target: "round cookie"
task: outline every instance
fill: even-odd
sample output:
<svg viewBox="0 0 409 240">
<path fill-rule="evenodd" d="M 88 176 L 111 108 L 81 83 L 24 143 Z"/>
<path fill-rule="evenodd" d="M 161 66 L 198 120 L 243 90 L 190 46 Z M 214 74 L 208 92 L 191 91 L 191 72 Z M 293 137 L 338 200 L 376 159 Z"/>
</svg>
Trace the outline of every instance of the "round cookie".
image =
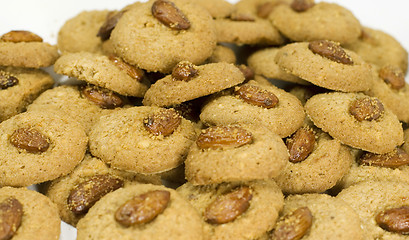
<svg viewBox="0 0 409 240">
<path fill-rule="evenodd" d="M 384 65 L 389 64 L 399 66 L 406 74 L 408 66 L 408 53 L 398 41 L 394 38 L 388 34 L 380 30 L 377 30 L 366 27 L 363 26 L 361 36 L 357 40 L 351 43 L 344 45 L 345 48 L 353 51 L 360 55 L 366 62 L 375 64 L 379 67 L 383 67 Z"/>
<path fill-rule="evenodd" d="M 88 139 L 82 127 L 77 123 L 73 122 L 70 118 L 66 119 L 55 115 L 53 111 L 47 112 L 28 112 L 19 114 L 1 123 L 0 124 L 0 185 L 5 186 L 26 186 L 47 181 L 69 173 L 83 159 L 87 146 Z"/>
<path fill-rule="evenodd" d="M 162 172 L 169 170 L 178 166 L 183 162 L 189 148 L 195 137 L 195 129 L 190 121 L 183 118 L 172 109 L 168 110 L 162 108 L 156 107 L 141 106 L 118 110 L 106 116 L 102 116 L 98 122 L 94 125 L 89 134 L 89 146 L 91 154 L 100 158 L 112 167 L 133 172 L 147 174 Z M 157 135 L 149 129 L 160 129 L 164 130 Z M 170 128 L 174 131 L 169 133 Z"/>
<path fill-rule="evenodd" d="M 124 69 L 117 65 L 114 61 L 122 61 L 116 58 L 113 60 L 107 56 L 85 52 L 81 52 L 79 53 L 69 53 L 62 56 L 58 59 L 54 65 L 54 71 L 57 73 L 67 75 L 113 91 L 126 96 L 131 96 L 142 97 L 148 88 L 148 81 L 143 78 L 144 73 L 141 70 L 122 62 L 122 63 L 129 67 Z M 131 69 L 138 74 L 134 75 L 130 74 L 127 70 L 129 68 Z"/>
<path fill-rule="evenodd" d="M 346 239 L 367 239 L 364 231 L 361 227 L 361 222 L 358 216 L 353 209 L 340 199 L 324 194 L 305 194 L 301 195 L 291 195 L 286 198 L 284 202 L 284 207 L 280 215 L 282 217 L 290 214 L 300 208 L 307 207 L 312 215 L 312 223 L 308 230 L 300 239 L 306 240 L 325 239 L 343 240 Z M 283 224 L 289 224 L 288 229 L 295 227 L 305 228 L 305 225 L 301 226 L 293 225 L 298 223 L 298 221 L 290 221 L 290 219 Z M 283 222 L 280 223 L 281 218 L 275 227 L 280 226 Z"/>
<path fill-rule="evenodd" d="M 187 180 L 194 185 L 204 185 L 225 182 L 244 181 L 248 181 L 260 179 L 270 179 L 276 177 L 284 169 L 288 162 L 288 152 L 285 145 L 280 137 L 265 128 L 258 126 L 241 125 L 241 126 L 226 125 L 207 128 L 197 138 L 196 143 L 192 144 L 185 163 L 185 175 Z M 221 143 L 218 143 L 218 138 L 222 138 Z M 227 143 L 223 144 L 223 138 Z"/>
<path fill-rule="evenodd" d="M 289 44 L 281 48 L 276 54 L 275 60 L 279 67 L 283 70 L 298 77 L 321 87 L 333 90 L 348 92 L 354 92 L 368 90 L 372 83 L 373 78 L 370 65 L 365 62 L 355 53 L 351 51 L 345 50 L 345 58 L 350 60 L 353 64 L 347 64 L 336 62 L 313 52 L 309 48 L 309 42 L 301 42 Z M 331 44 L 336 45 L 336 43 Z"/>
<path fill-rule="evenodd" d="M 28 33 L 36 36 L 36 40 L 32 41 L 20 41 L 18 37 L 12 37 L 13 41 L 5 40 L 5 36 L 8 36 L 9 33 L 5 33 L 0 39 L 0 66 L 10 66 L 17 67 L 34 68 L 47 67 L 53 64 L 59 56 L 57 47 L 44 42 L 40 37 L 32 33 Z"/>
<path fill-rule="evenodd" d="M 237 60 L 234 51 L 230 48 L 220 44 L 218 45 L 217 45 L 212 55 L 205 61 L 208 63 L 214 63 L 223 62 L 235 64 Z"/>
<path fill-rule="evenodd" d="M 200 240 L 204 239 L 203 232 L 203 225 L 199 215 L 191 205 L 178 193 L 174 190 L 166 187 L 147 184 L 139 184 L 119 189 L 106 195 L 91 208 L 87 215 L 78 222 L 77 227 L 78 232 L 77 237 L 78 240 L 95 239 L 101 240 L 110 239 L 150 239 L 163 240 L 167 239 L 184 240 Z M 126 228 L 116 221 L 114 215 L 118 208 L 129 200 L 136 196 L 155 190 L 166 191 L 170 193 L 169 203 L 165 209 L 151 221 L 147 223 L 137 224 Z"/>
<path fill-rule="evenodd" d="M 278 214 L 282 207 L 284 202 L 282 193 L 273 180 L 265 181 L 238 182 L 232 183 L 224 183 L 217 185 L 197 186 L 187 183 L 178 188 L 177 191 L 188 200 L 201 215 L 204 222 L 204 228 L 206 239 L 234 239 L 238 240 L 253 239 L 257 239 L 262 236 L 266 232 L 272 229 L 278 217 Z M 246 188 L 250 189 L 251 199 L 249 202 L 249 207 L 233 220 L 223 223 L 212 223 L 206 222 L 207 210 L 208 206 L 218 199 L 241 188 Z M 220 211 L 226 211 L 224 208 Z"/>
<path fill-rule="evenodd" d="M 291 40 L 299 42 L 325 39 L 343 43 L 347 43 L 355 41 L 360 36 L 361 30 L 361 26 L 358 20 L 350 11 L 339 5 L 332 3 L 320 2 L 307 9 L 304 11 L 297 11 L 292 8 L 292 6 L 284 4 L 275 7 L 269 17 L 273 25 L 285 36 Z"/>
<path fill-rule="evenodd" d="M 234 8 L 233 4 L 225 0 L 195 0 L 191 2 L 193 2 L 201 6 L 207 10 L 214 19 L 223 18 L 229 17 Z"/>
<path fill-rule="evenodd" d="M 202 113 L 200 114 L 200 118 L 206 125 L 222 125 L 240 123 L 250 124 L 254 123 L 266 126 L 271 131 L 283 138 L 290 135 L 302 126 L 305 116 L 304 110 L 300 102 L 295 96 L 280 89 L 271 84 L 269 86 L 261 84 L 253 80 L 236 88 L 236 92 L 242 88 L 244 89 L 249 86 L 254 86 L 261 89 L 259 92 L 265 92 L 274 94 L 278 99 L 278 104 L 273 107 L 268 108 L 256 105 L 243 99 L 239 94 L 227 95 L 216 97 L 208 102 L 202 109 Z M 262 102 L 262 97 L 258 101 Z"/>
<path fill-rule="evenodd" d="M 267 48 L 257 51 L 248 57 L 247 62 L 249 67 L 253 69 L 256 74 L 261 75 L 265 77 L 285 81 L 305 85 L 309 85 L 310 83 L 298 77 L 288 73 L 283 70 L 279 67 L 275 61 L 275 58 L 280 48 Z"/>
<path fill-rule="evenodd" d="M 81 208 L 81 211 L 75 212 L 81 207 L 69 205 L 67 201 L 73 193 L 73 192 L 78 191 L 79 186 L 84 185 L 85 182 L 89 182 L 95 186 L 95 190 L 100 185 L 105 186 L 104 194 L 97 195 L 99 199 L 109 192 L 113 191 L 120 187 L 126 186 L 131 184 L 146 183 L 161 185 L 161 180 L 159 176 L 151 175 L 143 175 L 126 172 L 113 169 L 107 166 L 103 161 L 88 154 L 87 153 L 82 161 L 71 173 L 50 182 L 46 188 L 45 193 L 48 198 L 57 205 L 61 219 L 65 222 L 74 226 L 87 212 L 88 208 Z M 75 208 L 75 211 L 70 210 Z M 92 207 L 92 204 L 88 205 Z"/>
<path fill-rule="evenodd" d="M 60 236 L 60 227 L 61 223 L 56 206 L 45 196 L 37 192 L 23 188 L 2 187 L 0 190 L 0 203 L 4 203 L 7 199 L 12 198 L 17 200 L 21 204 L 23 213 L 22 214 L 21 224 L 11 239 L 16 240 L 25 240 L 29 239 L 34 240 L 58 240 Z"/>
<path fill-rule="evenodd" d="M 374 79 L 373 83 L 371 87 L 365 94 L 376 97 L 382 101 L 385 105 L 388 108 L 397 116 L 399 120 L 408 123 L 409 121 L 409 85 L 405 81 L 404 74 L 400 68 L 392 65 L 384 65 L 384 67 L 379 69 L 374 67 Z M 394 78 L 390 80 L 391 76 L 395 76 L 395 80 L 394 85 L 388 82 Z M 384 75 L 383 72 L 389 75 Z"/>
<path fill-rule="evenodd" d="M 370 239 L 386 239 L 390 240 L 407 239 L 407 235 L 392 232 L 385 230 L 378 225 L 375 219 L 379 213 L 385 210 L 393 208 L 398 208 L 402 206 L 408 206 L 409 202 L 408 190 L 409 190 L 407 183 L 393 182 L 381 181 L 377 182 L 373 181 L 365 181 L 345 189 L 338 194 L 337 198 L 343 200 L 352 207 L 359 216 L 361 220 L 361 223 L 369 238 Z"/>
<path fill-rule="evenodd" d="M 130 64 L 135 65 L 142 69 L 155 72 L 158 71 L 166 73 L 171 71 L 178 62 L 186 60 L 196 64 L 200 64 L 210 57 L 216 45 L 216 36 L 212 18 L 208 12 L 202 7 L 192 2 L 185 0 L 176 0 L 172 1 L 190 23 L 190 27 L 184 30 L 172 29 L 166 26 L 152 15 L 151 8 L 155 1 L 151 0 L 146 3 L 142 4 L 136 8 L 132 8 L 125 12 L 118 22 L 111 34 L 111 38 L 116 54 Z M 182 28 L 187 28 L 187 24 Z M 177 29 L 179 25 L 175 24 Z"/>
<path fill-rule="evenodd" d="M 323 132 L 319 129 L 313 128 L 313 136 L 317 139 L 313 142 L 313 148 L 310 153 L 302 160 L 294 157 L 306 153 L 303 153 L 302 149 L 297 151 L 290 151 L 290 162 L 287 166 L 275 180 L 284 193 L 288 194 L 315 193 L 320 193 L 333 187 L 344 175 L 349 169 L 353 160 L 351 153 L 349 151 L 348 147 L 344 146 L 337 140 L 332 139 L 327 133 Z M 294 135 L 291 139 L 293 141 L 307 141 L 307 137 L 301 138 L 298 134 L 296 138 Z M 287 140 L 287 147 L 289 147 L 289 140 Z M 303 129 L 311 129 L 303 127 Z"/>
<path fill-rule="evenodd" d="M 391 151 L 397 146 L 403 144 L 403 130 L 401 124 L 397 118 L 390 110 L 385 107 L 383 112 L 375 108 L 373 113 L 379 113 L 379 118 L 375 119 L 375 114 L 373 120 L 365 120 L 359 121 L 355 115 L 362 116 L 358 114 L 353 115 L 350 111 L 360 109 L 354 107 L 357 102 L 364 100 L 370 100 L 371 103 L 381 103 L 375 98 L 371 98 L 361 93 L 348 93 L 332 92 L 334 93 L 318 94 L 310 98 L 304 106 L 307 114 L 317 127 L 328 133 L 334 138 L 339 140 L 343 143 L 352 147 L 361 149 L 375 153 L 386 153 Z"/>
<path fill-rule="evenodd" d="M 21 112 L 25 111 L 26 107 L 39 95 L 48 88 L 51 88 L 54 82 L 51 76 L 42 70 L 8 67 L 0 67 L 0 122 L 1 122 Z"/>
<path fill-rule="evenodd" d="M 159 80 L 150 87 L 146 93 L 143 100 L 143 105 L 167 106 L 171 106 L 204 96 L 209 95 L 234 86 L 243 82 L 245 79 L 242 72 L 235 65 L 223 62 L 213 63 L 198 66 L 192 66 L 193 69 L 197 70 L 197 73 L 190 77 L 187 81 L 183 80 L 179 80 L 172 76 L 173 74 Z M 191 65 L 187 62 L 181 62 L 178 66 L 182 64 Z"/>
<path fill-rule="evenodd" d="M 57 45 L 60 51 L 63 53 L 71 52 L 71 53 L 84 51 L 94 53 L 103 53 L 102 48 L 102 43 L 101 38 L 97 36 L 98 32 L 100 28 L 104 23 L 106 19 L 109 12 L 108 10 L 94 10 L 92 11 L 83 11 L 71 18 L 67 20 L 58 32 Z"/>
</svg>

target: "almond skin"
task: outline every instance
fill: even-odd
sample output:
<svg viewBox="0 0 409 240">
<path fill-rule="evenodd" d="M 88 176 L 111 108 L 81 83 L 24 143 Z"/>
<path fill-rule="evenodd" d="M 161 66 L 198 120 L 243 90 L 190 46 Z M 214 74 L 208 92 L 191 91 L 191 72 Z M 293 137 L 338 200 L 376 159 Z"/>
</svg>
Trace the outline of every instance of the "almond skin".
<svg viewBox="0 0 409 240">
<path fill-rule="evenodd" d="M 331 60 L 335 62 L 347 65 L 353 65 L 354 63 L 352 59 L 339 44 L 332 41 L 324 40 L 318 40 L 314 41 L 311 41 L 308 46 L 309 49 L 314 53 Z"/>
<path fill-rule="evenodd" d="M 39 131 L 33 128 L 18 128 L 20 129 L 16 129 L 10 137 L 10 143 L 16 147 L 20 149 L 23 149 L 31 153 L 39 153 L 47 151 L 50 145 L 50 140 Z"/>
<path fill-rule="evenodd" d="M 273 240 L 298 240 L 302 238 L 307 233 L 311 226 L 313 217 L 311 212 L 308 207 L 302 207 L 297 209 L 291 213 L 285 216 L 278 222 L 274 231 L 271 236 Z"/>
<path fill-rule="evenodd" d="M 252 142 L 252 134 L 246 130 L 240 127 L 226 126 L 218 126 L 214 127 L 211 127 L 204 130 L 202 132 L 198 137 L 196 141 L 197 146 L 202 149 L 206 149 L 208 148 L 212 149 L 225 148 L 234 148 L 242 146 L 248 144 Z"/>
<path fill-rule="evenodd" d="M 173 2 L 166 0 L 158 0 L 153 3 L 151 10 L 153 16 L 157 19 L 163 24 L 168 27 L 175 30 L 185 30 L 189 29 L 191 24 L 187 18 L 180 9 L 176 7 L 176 6 Z"/>
<path fill-rule="evenodd" d="M 409 206 L 402 206 L 402 207 L 386 209 L 387 210 L 382 211 L 376 215 L 375 220 L 380 227 L 387 231 L 406 235 L 409 234 Z"/>
<path fill-rule="evenodd" d="M 0 240 L 7 240 L 12 239 L 21 224 L 23 216 L 23 207 L 21 203 L 15 198 L 14 197 L 10 197 L 1 202 L 0 205 Z"/>
</svg>

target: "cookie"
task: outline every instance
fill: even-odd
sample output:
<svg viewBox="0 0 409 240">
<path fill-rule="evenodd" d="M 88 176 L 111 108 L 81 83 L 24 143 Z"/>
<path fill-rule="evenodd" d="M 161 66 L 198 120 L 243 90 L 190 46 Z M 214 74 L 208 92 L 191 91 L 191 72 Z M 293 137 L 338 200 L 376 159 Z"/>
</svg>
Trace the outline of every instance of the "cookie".
<svg viewBox="0 0 409 240">
<path fill-rule="evenodd" d="M 143 97 L 144 93 L 147 91 L 149 83 L 144 77 L 144 72 L 140 69 L 136 68 L 125 63 L 120 59 L 113 56 L 109 57 L 102 55 L 85 52 L 81 52 L 79 53 L 69 53 L 62 56 L 58 59 L 54 65 L 54 71 L 57 73 L 67 75 L 87 82 L 113 91 L 126 96 Z"/>
<path fill-rule="evenodd" d="M 276 225 L 275 229 L 272 233 L 272 239 L 278 239 L 290 235 L 296 235 L 300 237 L 299 239 L 311 240 L 316 239 L 367 239 L 364 231 L 361 227 L 361 222 L 358 216 L 353 209 L 340 199 L 324 194 L 305 194 L 301 195 L 291 195 L 286 198 L 284 202 L 284 207 L 280 215 L 281 216 Z"/>
<path fill-rule="evenodd" d="M 290 155 L 290 162 L 287 166 L 275 180 L 284 193 L 288 194 L 315 193 L 320 193 L 331 188 L 344 176 L 351 166 L 353 159 L 348 147 L 344 146 L 337 140 L 331 138 L 327 133 L 323 132 L 319 129 L 310 127 L 305 125 L 289 138 L 285 139 Z"/>
<path fill-rule="evenodd" d="M 52 87 L 54 81 L 51 76 L 42 70 L 8 67 L 0 67 L 0 122 L 1 122 L 21 112 L 25 111 L 27 106 L 39 95 L 47 89 Z"/>
<path fill-rule="evenodd" d="M 399 228 L 399 219 L 401 211 L 405 211 L 405 207 L 409 204 L 408 191 L 408 185 L 405 183 L 381 181 L 377 182 L 373 181 L 365 181 L 345 189 L 338 194 L 337 198 L 344 201 L 355 210 L 361 219 L 361 223 L 369 238 L 370 239 L 407 239 L 407 235 L 403 235 L 397 231 L 386 230 L 395 222 Z M 396 214 L 390 215 L 392 209 L 396 209 Z"/>
<path fill-rule="evenodd" d="M 248 57 L 247 62 L 249 67 L 253 69 L 256 74 L 261 75 L 268 78 L 290 82 L 305 85 L 310 85 L 310 83 L 298 77 L 288 73 L 283 70 L 279 67 L 275 61 L 275 58 L 280 48 L 267 48 L 257 51 Z"/>
<path fill-rule="evenodd" d="M 194 185 L 204 185 L 224 182 L 243 181 L 247 181 L 261 179 L 270 179 L 277 176 L 281 172 L 288 162 L 288 153 L 286 147 L 281 138 L 277 135 L 260 126 L 219 125 L 205 129 L 197 138 L 196 142 L 192 144 L 185 162 L 185 175 L 187 180 Z"/>
<path fill-rule="evenodd" d="M 337 187 L 342 189 L 363 181 L 390 181 L 409 182 L 409 153 L 409 147 L 408 143 L 409 139 L 409 130 L 404 130 L 404 139 L 405 143 L 387 154 L 373 154 L 366 152 L 354 150 L 354 160 L 350 169 L 337 185 Z"/>
<path fill-rule="evenodd" d="M 406 74 L 408 66 L 408 53 L 400 43 L 393 37 L 385 32 L 367 27 L 362 27 L 362 31 L 360 37 L 355 41 L 349 44 L 345 44 L 344 47 L 353 51 L 360 55 L 366 62 L 374 64 L 380 67 L 389 64 L 399 66 Z"/>
<path fill-rule="evenodd" d="M 195 137 L 195 131 L 192 123 L 183 118 L 172 109 L 167 109 L 156 107 L 141 106 L 118 110 L 106 116 L 102 116 L 98 122 L 94 125 L 89 134 L 89 146 L 91 154 L 100 158 L 112 167 L 133 172 L 147 174 L 163 172 L 174 168 L 180 165 L 184 160 L 189 148 Z"/>
<path fill-rule="evenodd" d="M 200 64 L 210 57 L 216 45 L 216 36 L 212 18 L 208 12 L 202 7 L 192 2 L 184 0 L 166 1 L 154 1 L 152 0 L 136 8 L 132 8 L 125 12 L 120 19 L 111 34 L 110 38 L 114 47 L 115 53 L 126 62 L 145 70 L 154 72 L 158 71 L 166 73 L 170 72 L 177 63 L 184 60 L 189 61 L 195 64 Z M 164 9 L 173 13 L 175 18 L 167 20 L 158 13 Z M 155 14 L 151 13 L 154 9 Z M 167 22 L 167 25 L 161 22 Z"/>
<path fill-rule="evenodd" d="M 403 143 L 403 130 L 401 124 L 395 115 L 376 98 L 372 98 L 361 93 L 348 93 L 332 92 L 334 93 L 318 94 L 310 98 L 304 106 L 307 114 L 317 127 L 328 133 L 334 138 L 349 146 L 375 153 L 387 153 Z"/>
<path fill-rule="evenodd" d="M 88 139 L 83 129 L 79 124 L 74 122 L 69 118 L 60 117 L 51 112 L 28 112 L 19 114 L 1 123 L 0 124 L 0 185 L 5 186 L 26 186 L 47 181 L 69 173 L 83 159 L 87 146 Z"/>
<path fill-rule="evenodd" d="M 290 5 L 283 4 L 275 7 L 269 17 L 273 25 L 285 36 L 291 40 L 296 42 L 319 40 L 325 39 L 343 43 L 349 43 L 354 41 L 360 36 L 361 30 L 361 25 L 357 18 L 347 9 L 337 4 L 324 2 L 317 3 L 313 3 L 307 7 L 302 9 L 297 6 L 299 1 L 294 1 L 294 3 Z"/>
<path fill-rule="evenodd" d="M 234 86 L 241 83 L 245 80 L 243 74 L 235 65 L 223 62 L 206 64 L 200 66 L 196 66 L 189 62 L 184 61 L 179 63 L 172 73 L 154 83 L 148 90 L 145 95 L 143 101 L 143 105 L 167 106 L 171 106 L 204 96 L 209 95 Z"/>
<path fill-rule="evenodd" d="M 60 227 L 61 223 L 56 206 L 45 196 L 37 192 L 23 188 L 2 187 L 0 190 L 0 195 L 1 217 L 5 217 L 6 213 L 16 216 L 13 220 L 19 220 L 21 221 L 19 226 L 13 225 L 8 225 L 2 218 L 2 234 L 6 233 L 5 235 L 1 235 L 3 239 L 24 240 L 28 239 L 37 240 L 58 240 L 60 236 Z M 13 229 L 7 229 L 7 227 L 11 227 Z M 12 232 L 12 235 L 6 234 Z"/>
<path fill-rule="evenodd" d="M 370 89 L 364 93 L 368 94 L 367 95 L 376 97 L 382 101 L 385 105 L 388 108 L 397 116 L 399 120 L 405 122 L 409 122 L 409 85 L 405 81 L 405 75 L 401 69 L 395 65 L 391 65 L 387 64 L 380 68 L 374 68 L 374 81 Z"/>
<path fill-rule="evenodd" d="M 27 31 L 12 31 L 2 35 L 0 38 L 0 66 L 8 66 L 19 67 L 34 68 L 47 67 L 53 64 L 59 56 L 57 47 L 44 42 L 42 38 L 35 34 Z"/>
<path fill-rule="evenodd" d="M 229 17 L 234 8 L 233 4 L 225 0 L 195 0 L 194 3 L 199 5 L 206 9 L 214 19 L 223 18 Z"/>
<path fill-rule="evenodd" d="M 97 36 L 99 30 L 106 20 L 107 16 L 110 12 L 107 10 L 95 10 L 91 11 L 83 11 L 71 18 L 67 20 L 58 32 L 57 43 L 59 50 L 63 53 L 71 52 L 72 53 L 84 51 L 94 53 L 103 53 L 102 46 L 102 42 L 101 38 Z"/>
<path fill-rule="evenodd" d="M 217 185 L 197 186 L 187 183 L 178 188 L 177 191 L 189 201 L 202 217 L 206 239 L 257 239 L 273 228 L 284 202 L 282 193 L 273 180 L 261 181 L 226 183 Z M 216 214 L 212 214 L 213 205 L 222 208 Z M 240 196 L 241 198 L 235 206 L 235 196 Z M 226 205 L 217 205 L 218 200 L 220 203 L 224 201 Z M 233 213 L 236 209 L 238 213 Z"/>
<path fill-rule="evenodd" d="M 278 6 L 282 4 L 289 5 L 291 4 L 292 0 L 242 0 L 237 2 L 234 6 L 234 10 L 232 13 L 232 17 L 235 18 L 246 18 L 249 20 L 253 18 L 257 18 L 268 19 L 269 16 L 274 9 Z"/>
<path fill-rule="evenodd" d="M 290 135 L 302 126 L 305 116 L 304 110 L 299 100 L 289 93 L 270 84 L 270 86 L 263 85 L 252 80 L 247 83 L 235 88 L 233 95 L 222 95 L 211 100 L 204 106 L 200 115 L 200 119 L 207 125 L 220 125 L 240 123 L 264 125 L 271 131 L 283 138 Z"/>
<path fill-rule="evenodd" d="M 218 45 L 217 45 L 213 53 L 206 61 L 208 63 L 214 63 L 223 62 L 235 64 L 237 60 L 234 51 L 230 48 L 220 44 Z"/>
<path fill-rule="evenodd" d="M 327 89 L 321 88 L 314 85 L 294 85 L 296 86 L 292 86 L 289 90 L 289 92 L 298 98 L 302 104 L 304 106 L 308 99 L 317 94 L 328 92 L 329 92 Z"/>
<path fill-rule="evenodd" d="M 275 60 L 279 67 L 283 70 L 298 77 L 321 87 L 337 91 L 350 92 L 364 91 L 369 89 L 372 83 L 373 78 L 370 65 L 363 61 L 362 58 L 352 51 L 345 50 L 336 43 L 328 41 L 315 41 L 310 43 L 304 42 L 289 44 L 281 48 L 276 54 Z"/>
<path fill-rule="evenodd" d="M 87 215 L 78 222 L 77 229 L 77 240 L 92 239 L 97 239 L 101 240 L 108 239 L 155 239 L 160 240 L 168 239 L 191 240 L 199 240 L 204 239 L 203 232 L 203 225 L 200 216 L 192 206 L 178 193 L 174 190 L 166 187 L 147 184 L 140 184 L 119 189 L 106 195 L 91 208 Z M 139 217 L 142 219 L 132 224 L 131 219 L 127 218 L 125 205 L 127 202 L 131 212 L 131 216 Z M 153 206 L 148 213 L 143 210 L 150 206 Z"/>
<path fill-rule="evenodd" d="M 125 186 L 132 184 L 145 183 L 152 183 L 158 185 L 162 184 L 159 176 L 151 175 L 143 175 L 126 172 L 113 169 L 106 165 L 103 161 L 88 154 L 86 154 L 84 158 L 78 166 L 69 174 L 52 181 L 48 185 L 45 191 L 46 196 L 57 205 L 61 219 L 65 222 L 74 226 L 87 212 L 92 205 L 106 194 L 119 188 Z M 91 190 L 86 189 L 90 186 Z M 83 202 L 78 201 L 82 199 Z"/>
</svg>

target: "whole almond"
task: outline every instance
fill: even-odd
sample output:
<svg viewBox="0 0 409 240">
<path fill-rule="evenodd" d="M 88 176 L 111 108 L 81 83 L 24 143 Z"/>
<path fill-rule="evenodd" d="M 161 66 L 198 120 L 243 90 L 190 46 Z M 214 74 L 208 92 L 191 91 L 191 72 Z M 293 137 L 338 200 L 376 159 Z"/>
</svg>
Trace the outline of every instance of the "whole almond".
<svg viewBox="0 0 409 240">
<path fill-rule="evenodd" d="M 49 147 L 50 140 L 39 131 L 33 128 L 17 128 L 10 137 L 10 143 L 17 148 L 26 150 L 27 152 L 34 153 L 46 152 Z"/>
<path fill-rule="evenodd" d="M 86 98 L 100 107 L 104 109 L 113 109 L 118 107 L 122 107 L 125 103 L 123 99 L 118 95 L 112 91 L 94 86 L 89 85 L 87 86 L 82 88 L 81 92 L 83 96 L 87 97 Z"/>
<path fill-rule="evenodd" d="M 118 68 L 124 71 L 131 77 L 135 79 L 140 82 L 141 81 L 142 81 L 144 75 L 144 71 L 136 67 L 130 65 L 122 60 L 118 57 L 112 55 L 108 57 L 110 61 L 114 63 Z"/>
<path fill-rule="evenodd" d="M 257 16 L 264 19 L 268 18 L 268 17 L 272 11 L 273 11 L 275 7 L 284 3 L 281 1 L 277 1 L 279 2 L 266 2 L 258 5 L 257 8 Z"/>
<path fill-rule="evenodd" d="M 108 13 L 105 21 L 98 31 L 97 36 L 101 38 L 102 41 L 105 41 L 109 39 L 112 32 L 120 18 L 121 18 L 125 11 L 121 11 L 117 12 L 110 12 Z"/>
<path fill-rule="evenodd" d="M 255 21 L 255 17 L 253 17 L 253 16 L 249 14 L 239 13 L 235 13 L 230 16 L 230 19 L 234 21 L 244 21 L 251 22 Z"/>
<path fill-rule="evenodd" d="M 210 127 L 202 131 L 198 137 L 196 141 L 197 146 L 201 149 L 205 149 L 209 148 L 211 149 L 226 148 L 234 148 L 242 146 L 251 143 L 253 139 L 252 134 L 246 130 L 240 127 L 232 126 L 216 126 L 214 127 Z"/>
<path fill-rule="evenodd" d="M 409 206 L 402 206 L 402 207 L 386 209 L 387 210 L 382 211 L 376 215 L 375 220 L 380 227 L 385 230 L 388 231 L 401 234 L 409 234 Z"/>
<path fill-rule="evenodd" d="M 213 224 L 222 224 L 230 222 L 234 220 L 241 215 L 248 209 L 250 205 L 250 201 L 253 196 L 249 187 L 243 186 L 232 191 L 226 194 L 219 196 L 205 209 L 204 216 L 207 222 Z"/>
<path fill-rule="evenodd" d="M 381 117 L 384 112 L 384 107 L 382 103 L 376 98 L 365 97 L 365 98 L 356 99 L 356 100 L 351 103 L 349 110 L 350 114 L 354 116 L 356 120 L 360 121 L 360 122 L 364 120 L 370 121 L 375 120 Z"/>
<path fill-rule="evenodd" d="M 315 134 L 313 130 L 313 129 L 307 127 L 303 127 L 299 129 L 292 136 L 286 140 L 287 147 L 289 151 L 290 155 L 289 161 L 293 163 L 297 163 L 302 161 L 306 159 L 313 150 L 314 149 L 315 141 Z"/>
<path fill-rule="evenodd" d="M 277 223 L 271 239 L 276 240 L 298 240 L 302 238 L 307 233 L 310 228 L 312 224 L 312 219 L 313 217 L 311 212 L 308 207 L 300 207 L 291 213 L 285 216 Z"/>
<path fill-rule="evenodd" d="M 187 61 L 182 61 L 176 65 L 172 72 L 172 75 L 173 79 L 181 81 L 190 81 L 193 77 L 197 75 L 198 71 L 196 66 L 191 63 Z"/>
<path fill-rule="evenodd" d="M 239 69 L 243 74 L 245 78 L 245 81 L 248 81 L 254 79 L 255 74 L 253 70 L 249 67 L 247 65 L 241 64 L 237 66 Z"/>
<path fill-rule="evenodd" d="M 23 207 L 22 205 L 16 198 L 12 197 L 8 197 L 8 198 L 1 202 L 0 205 L 0 240 L 7 240 L 12 239 L 21 224 L 22 219 L 23 215 Z"/>
<path fill-rule="evenodd" d="M 186 30 L 190 28 L 190 22 L 180 9 L 176 7 L 176 6 L 173 2 L 166 0 L 158 0 L 153 3 L 151 10 L 153 16 L 166 26 L 172 29 L 177 30 Z"/>
<path fill-rule="evenodd" d="M 140 195 L 136 196 L 119 207 L 115 213 L 115 218 L 117 222 L 126 227 L 133 225 L 140 224 L 149 223 L 166 209 L 169 203 L 170 199 L 170 192 L 165 190 L 153 190 Z"/>
<path fill-rule="evenodd" d="M 314 6 L 315 4 L 314 0 L 294 0 L 290 5 L 293 10 L 297 12 L 302 12 L 306 11 Z"/>
<path fill-rule="evenodd" d="M 353 61 L 352 59 L 339 44 L 332 41 L 324 40 L 317 40 L 309 43 L 308 48 L 314 53 L 331 60 L 338 63 L 349 65 L 353 65 Z"/>
<path fill-rule="evenodd" d="M 13 86 L 17 85 L 19 82 L 17 78 L 4 71 L 1 71 L 0 69 L 0 89 L 6 89 Z"/>
<path fill-rule="evenodd" d="M 409 154 L 406 153 L 403 149 L 399 148 L 398 148 L 393 151 L 389 153 L 383 154 L 379 154 L 371 153 L 367 152 L 361 156 L 360 160 L 360 164 L 368 166 L 373 166 L 384 167 L 395 168 L 409 164 Z"/>
<path fill-rule="evenodd" d="M 78 215 L 87 213 L 90 207 L 91 207 L 100 199 L 108 193 L 114 191 L 119 188 L 123 187 L 124 183 L 123 180 L 108 174 L 103 175 L 97 175 L 75 186 L 71 191 L 67 199 L 67 204 L 69 208 L 73 213 Z"/>
<path fill-rule="evenodd" d="M 401 69 L 397 66 L 389 65 L 385 65 L 387 66 L 382 67 L 379 72 L 379 77 L 385 81 L 392 89 L 396 89 L 397 90 L 402 89 L 405 85 L 405 75 Z"/>
<path fill-rule="evenodd" d="M 238 96 L 246 102 L 253 105 L 262 107 L 267 108 L 272 108 L 276 106 L 279 102 L 279 100 L 275 94 L 266 90 L 263 89 L 257 86 L 251 85 L 243 85 L 243 86 L 235 88 L 234 94 Z"/>
<path fill-rule="evenodd" d="M 149 132 L 156 136 L 157 136 L 161 135 L 165 137 L 170 135 L 178 128 L 181 123 L 182 117 L 173 109 L 161 109 L 160 111 L 152 115 L 151 115 L 143 120 L 144 126 Z"/>
<path fill-rule="evenodd" d="M 43 40 L 42 38 L 35 34 L 31 32 L 27 31 L 18 30 L 16 31 L 11 31 L 1 36 L 0 40 L 7 42 L 12 42 L 16 43 L 21 42 L 42 42 Z"/>
</svg>

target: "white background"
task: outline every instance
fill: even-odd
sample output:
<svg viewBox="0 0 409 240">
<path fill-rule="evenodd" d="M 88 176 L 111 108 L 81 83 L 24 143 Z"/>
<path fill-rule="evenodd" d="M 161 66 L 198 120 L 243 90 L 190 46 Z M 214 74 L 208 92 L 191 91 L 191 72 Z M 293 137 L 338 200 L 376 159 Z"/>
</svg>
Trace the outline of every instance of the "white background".
<svg viewBox="0 0 409 240">
<path fill-rule="evenodd" d="M 0 0 L 1 5 L 0 16 L 0 35 L 11 30 L 29 30 L 43 37 L 44 41 L 55 44 L 58 31 L 66 20 L 76 15 L 81 11 L 86 10 L 120 9 L 124 6 L 134 2 L 134 0 L 34 0 Z M 393 36 L 407 49 L 409 49 L 409 1 L 403 0 L 328 0 L 328 2 L 335 2 L 349 9 L 360 21 L 362 25 L 381 30 Z M 62 230 L 61 240 L 74 240 L 76 235 L 75 230 L 67 225 L 63 223 Z M 234 0 L 230 0 L 230 2 L 237 2 Z"/>
</svg>

